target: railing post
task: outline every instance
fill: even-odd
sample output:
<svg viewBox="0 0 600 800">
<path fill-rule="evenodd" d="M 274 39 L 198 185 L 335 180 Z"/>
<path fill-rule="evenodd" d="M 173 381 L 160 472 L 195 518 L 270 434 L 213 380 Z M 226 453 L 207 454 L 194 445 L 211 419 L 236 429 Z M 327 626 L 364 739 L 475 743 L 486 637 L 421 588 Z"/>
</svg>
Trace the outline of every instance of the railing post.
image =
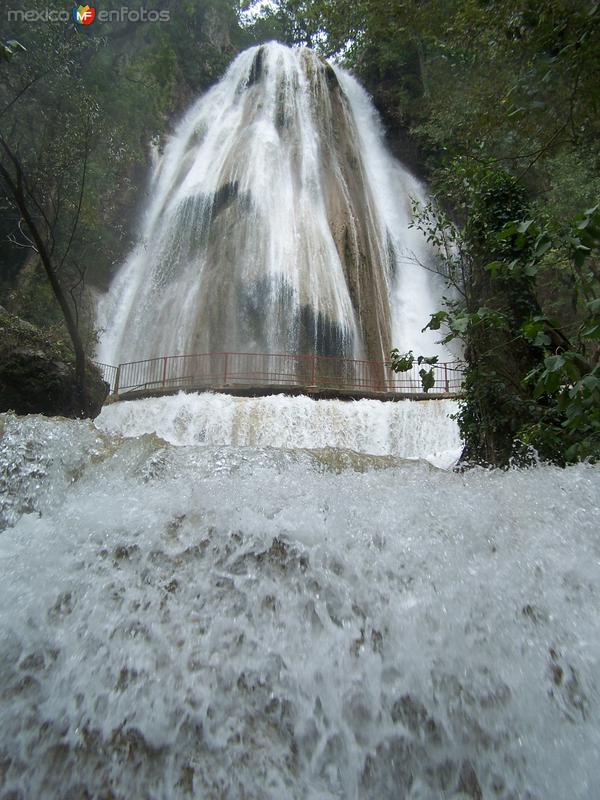
<svg viewBox="0 0 600 800">
<path fill-rule="evenodd" d="M 117 398 L 119 394 L 120 377 L 122 364 L 119 364 L 116 370 L 115 384 L 114 386 L 113 393 Z"/>
<path fill-rule="evenodd" d="M 444 364 L 444 369 L 445 389 L 446 393 L 449 393 L 449 387 L 448 370 L 448 366 L 446 361 Z"/>
<path fill-rule="evenodd" d="M 168 362 L 168 358 L 166 355 L 163 360 L 163 369 L 162 384 L 163 388 L 166 384 L 166 379 Z"/>
<path fill-rule="evenodd" d="M 224 353 L 224 369 L 223 386 L 227 385 L 228 369 L 228 353 Z"/>
</svg>

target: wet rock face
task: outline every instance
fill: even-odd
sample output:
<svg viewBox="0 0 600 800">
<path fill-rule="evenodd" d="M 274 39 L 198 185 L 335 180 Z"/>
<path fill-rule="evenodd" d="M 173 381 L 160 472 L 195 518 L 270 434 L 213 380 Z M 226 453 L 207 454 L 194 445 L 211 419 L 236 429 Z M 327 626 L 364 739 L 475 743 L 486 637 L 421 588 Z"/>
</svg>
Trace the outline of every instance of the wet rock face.
<svg viewBox="0 0 600 800">
<path fill-rule="evenodd" d="M 11 410 L 21 415 L 38 413 L 50 416 L 79 417 L 73 358 L 72 354 L 64 344 L 51 341 L 43 332 L 23 320 L 0 311 L 0 413 Z M 84 415 L 94 419 L 100 412 L 109 389 L 95 366 L 88 361 Z"/>
</svg>

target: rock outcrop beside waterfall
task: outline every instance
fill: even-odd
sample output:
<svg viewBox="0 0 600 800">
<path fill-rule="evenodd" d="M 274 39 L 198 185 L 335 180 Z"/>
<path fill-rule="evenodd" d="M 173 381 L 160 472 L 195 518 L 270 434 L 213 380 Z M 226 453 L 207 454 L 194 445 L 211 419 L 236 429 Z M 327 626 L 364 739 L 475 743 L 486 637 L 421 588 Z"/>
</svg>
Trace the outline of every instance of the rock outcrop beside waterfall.
<svg viewBox="0 0 600 800">
<path fill-rule="evenodd" d="M 0 306 L 0 413 L 11 410 L 19 414 L 43 414 L 49 416 L 78 417 L 73 354 L 65 344 L 52 339 L 39 329 L 27 322 L 6 312 Z M 86 417 L 95 418 L 99 414 L 108 392 L 108 386 L 103 380 L 98 370 L 92 363 L 88 362 L 86 380 Z"/>
</svg>

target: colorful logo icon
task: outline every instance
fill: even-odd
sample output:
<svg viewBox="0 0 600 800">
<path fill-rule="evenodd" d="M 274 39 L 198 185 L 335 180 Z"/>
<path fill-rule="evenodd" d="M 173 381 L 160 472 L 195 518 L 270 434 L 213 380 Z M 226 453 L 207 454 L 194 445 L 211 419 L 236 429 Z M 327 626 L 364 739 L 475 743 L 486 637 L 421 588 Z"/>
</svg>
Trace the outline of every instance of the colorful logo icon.
<svg viewBox="0 0 600 800">
<path fill-rule="evenodd" d="M 73 8 L 73 18 L 76 23 L 80 25 L 87 26 L 92 24 L 96 15 L 96 9 L 88 5 L 80 5 L 77 7 Z"/>
</svg>

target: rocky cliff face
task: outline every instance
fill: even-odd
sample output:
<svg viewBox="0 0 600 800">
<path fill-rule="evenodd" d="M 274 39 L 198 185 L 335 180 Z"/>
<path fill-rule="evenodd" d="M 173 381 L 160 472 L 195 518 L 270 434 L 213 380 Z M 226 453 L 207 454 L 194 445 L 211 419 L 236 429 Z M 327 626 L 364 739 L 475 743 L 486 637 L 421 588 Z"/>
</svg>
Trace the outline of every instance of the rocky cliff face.
<svg viewBox="0 0 600 800">
<path fill-rule="evenodd" d="M 18 414 L 42 414 L 50 416 L 78 417 L 73 354 L 64 343 L 52 339 L 41 330 L 15 316 L 9 314 L 0 306 L 0 412 L 12 410 Z M 85 416 L 94 418 L 99 414 L 108 392 L 108 386 L 93 363 L 87 362 Z"/>
</svg>

